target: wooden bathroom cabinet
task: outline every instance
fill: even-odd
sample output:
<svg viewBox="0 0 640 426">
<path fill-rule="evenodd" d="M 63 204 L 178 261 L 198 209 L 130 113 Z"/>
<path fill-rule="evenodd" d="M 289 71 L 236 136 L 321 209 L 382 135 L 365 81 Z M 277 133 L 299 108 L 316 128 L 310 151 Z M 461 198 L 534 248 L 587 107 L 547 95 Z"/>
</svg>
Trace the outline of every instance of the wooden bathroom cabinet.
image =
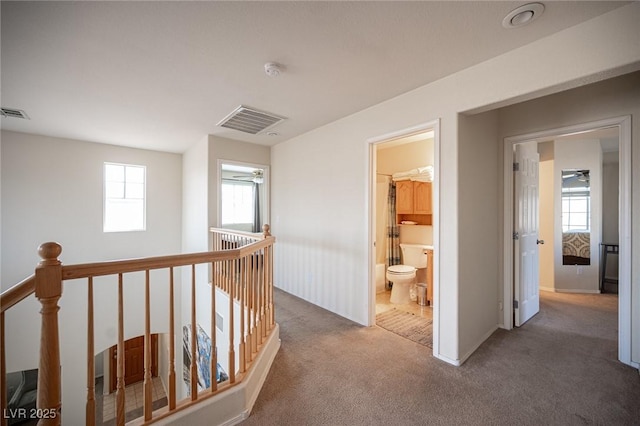
<svg viewBox="0 0 640 426">
<path fill-rule="evenodd" d="M 413 221 L 420 225 L 432 225 L 432 183 L 406 180 L 396 182 L 396 207 L 397 223 L 404 221 Z"/>
</svg>

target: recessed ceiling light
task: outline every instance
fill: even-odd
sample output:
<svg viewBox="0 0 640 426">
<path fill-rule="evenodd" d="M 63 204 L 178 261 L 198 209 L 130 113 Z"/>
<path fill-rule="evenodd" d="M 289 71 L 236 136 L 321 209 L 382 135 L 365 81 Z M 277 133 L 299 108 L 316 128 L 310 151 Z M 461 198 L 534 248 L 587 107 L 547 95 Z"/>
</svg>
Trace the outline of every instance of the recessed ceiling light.
<svg viewBox="0 0 640 426">
<path fill-rule="evenodd" d="M 502 23 L 503 27 L 508 28 L 514 28 L 522 26 L 531 22 L 542 14 L 544 10 L 544 5 L 541 3 L 531 3 L 519 7 L 510 12 L 503 20 Z"/>
</svg>

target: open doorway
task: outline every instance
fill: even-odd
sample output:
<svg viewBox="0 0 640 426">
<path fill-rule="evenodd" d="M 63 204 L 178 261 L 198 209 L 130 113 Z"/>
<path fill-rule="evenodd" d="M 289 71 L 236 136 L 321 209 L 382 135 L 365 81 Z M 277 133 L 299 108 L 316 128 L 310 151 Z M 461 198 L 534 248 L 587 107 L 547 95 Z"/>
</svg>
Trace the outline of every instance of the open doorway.
<svg viewBox="0 0 640 426">
<path fill-rule="evenodd" d="M 269 167 L 265 165 L 239 162 L 227 160 L 219 160 L 218 163 L 219 183 L 220 181 L 218 215 L 219 220 L 218 227 L 240 231 L 257 233 L 262 232 L 263 225 L 269 223 Z"/>
<path fill-rule="evenodd" d="M 603 271 L 602 244 L 611 243 L 619 247 L 618 272 L 618 358 L 631 366 L 631 350 L 630 346 L 631 314 L 630 280 L 631 266 L 630 247 L 631 193 L 630 158 L 630 117 L 622 117 L 512 137 L 505 139 L 504 164 L 505 199 L 504 280 L 504 301 L 514 300 L 514 304 L 505 303 L 503 322 L 508 330 L 517 325 L 523 301 L 522 295 L 529 291 L 521 279 L 522 265 L 518 240 L 520 231 L 517 226 L 517 210 L 514 206 L 519 205 L 522 198 L 513 177 L 516 147 L 533 143 L 546 160 L 552 158 L 552 165 L 541 163 L 541 173 L 551 173 L 553 185 L 550 202 L 541 187 L 541 202 L 540 229 L 536 239 L 545 243 L 538 254 L 547 267 L 540 269 L 540 281 L 535 282 L 546 290 L 570 293 L 600 293 L 603 289 L 601 280 L 613 271 Z M 603 201 L 604 194 L 610 197 L 613 191 L 603 188 L 604 158 L 615 156 L 611 141 L 615 139 L 618 145 L 617 160 L 619 198 L 614 202 L 618 209 L 613 209 L 617 225 L 612 223 L 610 207 L 606 212 L 602 205 L 611 206 L 612 200 Z"/>
<path fill-rule="evenodd" d="M 437 304 L 437 255 L 438 237 L 438 181 L 437 176 L 438 160 L 438 136 L 437 121 L 368 140 L 370 166 L 369 193 L 369 230 L 370 324 L 376 324 L 390 331 L 432 348 L 436 352 Z M 408 330 L 396 329 L 395 324 Z M 408 332 L 409 327 L 419 332 Z"/>
</svg>

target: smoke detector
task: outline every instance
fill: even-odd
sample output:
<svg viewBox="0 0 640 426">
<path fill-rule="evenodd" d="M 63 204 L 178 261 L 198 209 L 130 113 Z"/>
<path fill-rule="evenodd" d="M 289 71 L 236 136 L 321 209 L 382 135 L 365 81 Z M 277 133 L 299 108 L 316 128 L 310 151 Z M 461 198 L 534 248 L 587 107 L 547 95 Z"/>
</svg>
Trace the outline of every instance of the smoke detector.
<svg viewBox="0 0 640 426">
<path fill-rule="evenodd" d="M 270 77 L 274 77 L 274 78 L 279 76 L 283 70 L 282 66 L 274 62 L 269 62 L 264 65 L 264 66 L 265 73 Z"/>
<path fill-rule="evenodd" d="M 502 24 L 504 28 L 516 28 L 528 24 L 539 17 L 544 12 L 544 5 L 541 3 L 530 3 L 519 7 L 513 10 L 503 19 Z"/>
</svg>

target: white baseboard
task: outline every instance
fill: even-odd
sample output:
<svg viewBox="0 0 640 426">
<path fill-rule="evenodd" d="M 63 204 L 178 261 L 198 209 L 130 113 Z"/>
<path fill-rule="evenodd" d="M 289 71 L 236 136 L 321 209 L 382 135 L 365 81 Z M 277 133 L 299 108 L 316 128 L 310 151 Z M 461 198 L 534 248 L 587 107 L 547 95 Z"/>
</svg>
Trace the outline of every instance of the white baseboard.
<svg viewBox="0 0 640 426">
<path fill-rule="evenodd" d="M 459 360 L 455 360 L 447 357 L 441 354 L 435 354 L 434 356 L 438 359 L 439 359 L 449 364 L 456 366 L 460 366 L 461 364 Z"/>
<path fill-rule="evenodd" d="M 550 287 L 539 287 L 539 290 L 548 292 L 563 293 L 577 293 L 596 294 L 600 294 L 600 290 L 588 289 L 565 289 Z"/>
</svg>

